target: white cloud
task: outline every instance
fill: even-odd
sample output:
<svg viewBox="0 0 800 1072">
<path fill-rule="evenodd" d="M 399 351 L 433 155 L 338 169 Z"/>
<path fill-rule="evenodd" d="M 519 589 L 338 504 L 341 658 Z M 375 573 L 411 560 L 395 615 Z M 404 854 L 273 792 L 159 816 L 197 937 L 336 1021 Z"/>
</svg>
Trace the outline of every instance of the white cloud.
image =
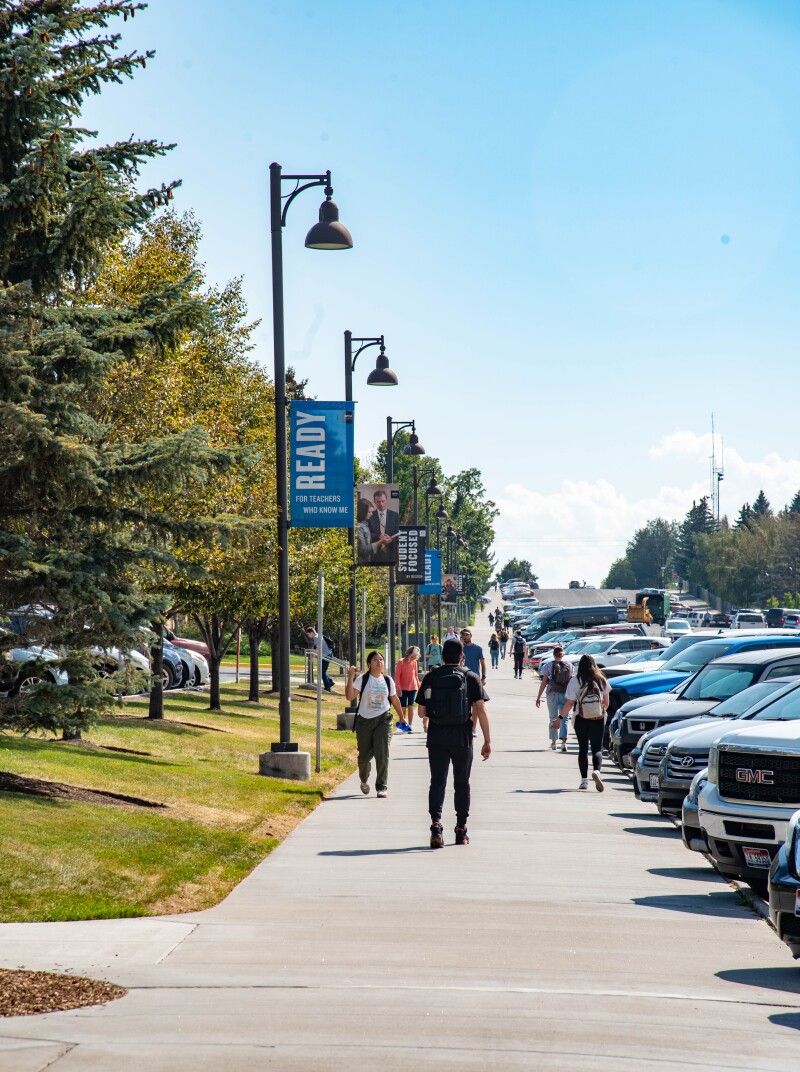
<svg viewBox="0 0 800 1072">
<path fill-rule="evenodd" d="M 500 512 L 496 525 L 495 553 L 500 567 L 512 556 L 529 559 L 543 586 L 565 586 L 572 578 L 599 585 L 613 560 L 621 556 L 634 531 L 656 516 L 681 521 L 693 502 L 709 493 L 711 436 L 680 430 L 663 438 L 647 452 L 653 463 L 653 481 L 659 478 L 655 470 L 677 468 L 688 479 L 684 487 L 666 482 L 638 497 L 628 496 L 608 480 L 602 479 L 593 482 L 565 480 L 558 489 L 547 494 L 516 483 L 507 485 L 496 499 Z M 733 520 L 743 502 L 752 501 L 762 487 L 775 509 L 781 509 L 800 488 L 800 459 L 783 459 L 772 452 L 760 460 L 748 461 L 733 448 L 726 448 L 724 458 L 725 477 L 721 486 L 722 510 Z"/>
</svg>

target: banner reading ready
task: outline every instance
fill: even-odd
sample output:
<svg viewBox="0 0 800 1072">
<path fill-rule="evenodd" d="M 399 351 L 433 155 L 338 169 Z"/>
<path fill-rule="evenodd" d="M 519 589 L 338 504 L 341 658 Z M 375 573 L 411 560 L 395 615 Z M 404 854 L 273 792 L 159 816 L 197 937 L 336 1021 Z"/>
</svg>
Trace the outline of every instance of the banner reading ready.
<svg viewBox="0 0 800 1072">
<path fill-rule="evenodd" d="M 442 589 L 441 570 L 441 550 L 425 551 L 425 583 L 419 586 L 419 594 L 424 595 L 436 595 L 440 594 Z"/>
<path fill-rule="evenodd" d="M 290 514 L 292 527 L 348 528 L 353 526 L 353 486 L 354 464 L 353 429 L 354 402 L 299 400 L 292 402 L 290 418 Z"/>
</svg>

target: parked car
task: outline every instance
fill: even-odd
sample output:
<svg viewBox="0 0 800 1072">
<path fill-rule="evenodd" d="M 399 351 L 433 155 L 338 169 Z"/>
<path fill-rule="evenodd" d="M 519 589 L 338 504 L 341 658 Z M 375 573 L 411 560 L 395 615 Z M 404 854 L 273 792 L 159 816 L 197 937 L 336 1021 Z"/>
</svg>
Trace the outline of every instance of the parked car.
<svg viewBox="0 0 800 1072">
<path fill-rule="evenodd" d="M 624 636 L 604 638 L 597 637 L 590 640 L 582 646 L 581 650 L 570 655 L 565 654 L 565 659 L 570 662 L 576 667 L 583 654 L 592 655 L 597 666 L 602 669 L 608 666 L 620 664 L 630 660 L 640 653 L 649 651 L 656 647 L 661 646 L 665 648 L 669 646 L 669 641 L 660 637 Z"/>
<path fill-rule="evenodd" d="M 687 795 L 684 800 L 681 815 L 681 835 L 685 847 L 691 851 L 706 852 L 706 847 L 699 821 L 699 807 L 698 802 L 700 793 L 707 782 L 708 771 L 707 767 L 701 770 L 694 776 Z"/>
<path fill-rule="evenodd" d="M 731 624 L 731 628 L 738 629 L 747 628 L 749 629 L 766 627 L 767 624 L 765 616 L 761 611 L 755 610 L 743 610 L 737 612 Z"/>
<path fill-rule="evenodd" d="M 781 698 L 773 721 L 756 723 L 728 731 L 710 749 L 708 779 L 698 797 L 699 821 L 707 851 L 722 874 L 744 879 L 759 888 L 765 888 L 771 863 L 786 839 L 790 820 L 800 805 L 800 779 L 796 776 L 800 765 L 800 691 Z"/>
<path fill-rule="evenodd" d="M 0 698 L 11 698 L 41 682 L 47 682 L 65 686 L 68 682 L 68 675 L 55 665 L 59 657 L 57 652 L 37 645 L 16 644 L 0 652 Z M 4 630 L 0 626 L 0 631 L 8 637 L 12 630 Z"/>
<path fill-rule="evenodd" d="M 800 958 L 800 811 L 796 811 L 789 820 L 786 841 L 779 849 L 771 864 L 768 880 L 768 890 L 770 918 L 776 930 L 778 936 L 788 947 L 795 959 Z"/>
<path fill-rule="evenodd" d="M 203 641 L 183 637 L 179 637 L 170 629 L 164 628 L 164 636 L 174 647 L 183 648 L 187 650 L 200 653 L 206 660 L 211 656 L 208 647 Z"/>
<path fill-rule="evenodd" d="M 662 716 L 657 725 L 642 736 L 631 753 L 631 764 L 635 771 L 635 792 L 643 800 L 661 804 L 660 810 L 677 811 L 694 773 L 708 764 L 709 749 L 714 740 L 727 730 L 729 721 L 737 718 L 754 717 L 777 694 L 797 687 L 798 682 L 789 675 L 772 674 L 773 667 L 768 662 L 761 664 L 759 681 L 704 709 L 703 701 L 677 701 L 671 705 L 652 704 L 646 710 Z M 761 655 L 773 656 L 771 652 L 726 657 L 706 667 L 704 673 L 712 667 L 726 666 L 728 660 L 754 660 Z M 673 762 L 673 768 L 667 772 L 665 764 L 668 754 Z M 686 760 L 687 755 L 694 757 L 691 765 Z M 740 669 L 748 663 L 735 664 Z"/>
<path fill-rule="evenodd" d="M 780 608 L 769 608 L 765 613 L 767 627 L 772 628 L 800 628 L 800 611 L 795 608 Z"/>
<path fill-rule="evenodd" d="M 667 693 L 712 662 L 726 655 L 776 648 L 798 648 L 795 636 L 763 632 L 758 634 L 738 637 L 733 634 L 708 640 L 692 646 L 669 661 L 661 670 L 651 674 L 642 674 L 612 682 L 611 701 L 614 713 L 632 698 L 648 696 L 654 697 L 632 713 L 624 712 L 616 745 L 615 759 L 622 768 L 629 766 L 628 755 L 642 735 L 659 725 L 658 717 L 650 714 L 651 704 L 662 701 Z M 683 694 L 689 699 L 703 699 L 703 695 L 697 694 L 692 680 L 692 690 Z M 732 689 L 724 695 L 712 692 L 719 700 L 740 690 Z M 707 685 L 704 676 L 696 688 L 702 689 Z M 722 684 L 717 685 L 715 676 L 714 684 L 706 687 L 722 688 Z M 752 683 L 752 679 L 742 686 Z"/>
<path fill-rule="evenodd" d="M 688 621 L 672 617 L 668 617 L 660 632 L 663 637 L 668 637 L 674 640 L 682 636 L 688 635 L 692 632 L 692 628 Z"/>
</svg>

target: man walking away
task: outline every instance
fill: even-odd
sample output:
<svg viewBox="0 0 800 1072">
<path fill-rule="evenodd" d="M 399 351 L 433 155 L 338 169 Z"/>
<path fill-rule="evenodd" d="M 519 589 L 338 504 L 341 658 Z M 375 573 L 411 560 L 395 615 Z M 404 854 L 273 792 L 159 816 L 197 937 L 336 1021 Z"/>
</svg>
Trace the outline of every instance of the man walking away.
<svg viewBox="0 0 800 1072">
<path fill-rule="evenodd" d="M 309 625 L 306 630 L 306 635 L 314 650 L 316 649 L 321 640 L 321 674 L 323 685 L 326 691 L 331 692 L 334 687 L 334 683 L 328 674 L 328 669 L 333 653 L 329 644 L 324 635 L 320 638 L 315 628 Z"/>
<path fill-rule="evenodd" d="M 430 848 L 440 848 L 444 846 L 441 818 L 450 763 L 453 767 L 454 799 L 456 814 L 455 845 L 468 845 L 467 824 L 470 806 L 470 775 L 473 757 L 473 720 L 480 723 L 484 742 L 480 753 L 485 761 L 491 754 L 490 729 L 485 704 L 487 697 L 476 674 L 459 665 L 463 652 L 462 643 L 456 639 L 447 641 L 443 645 L 443 665 L 428 672 L 423 679 L 420 688 L 419 714 L 428 719 L 427 745 L 431 778 L 429 793 L 429 811 L 431 819 Z"/>
<path fill-rule="evenodd" d="M 510 613 L 506 612 L 503 616 L 503 625 L 506 630 L 510 632 L 510 626 L 511 622 Z"/>
<path fill-rule="evenodd" d="M 526 649 L 525 641 L 520 628 L 518 628 L 512 640 L 512 652 L 514 660 L 514 675 L 515 679 L 522 679 L 523 661 L 525 655 Z"/>
<path fill-rule="evenodd" d="M 559 735 L 561 740 L 561 752 L 567 752 L 567 742 L 569 717 L 562 718 L 562 709 L 565 703 L 567 687 L 572 677 L 572 666 L 563 660 L 564 650 L 558 644 L 553 650 L 553 658 L 549 660 L 540 668 L 541 680 L 539 691 L 536 700 L 536 707 L 540 708 L 542 694 L 546 688 L 546 700 L 549 718 L 549 728 L 550 748 L 556 751 L 556 742 Z M 556 728 L 560 725 L 560 731 Z"/>
</svg>

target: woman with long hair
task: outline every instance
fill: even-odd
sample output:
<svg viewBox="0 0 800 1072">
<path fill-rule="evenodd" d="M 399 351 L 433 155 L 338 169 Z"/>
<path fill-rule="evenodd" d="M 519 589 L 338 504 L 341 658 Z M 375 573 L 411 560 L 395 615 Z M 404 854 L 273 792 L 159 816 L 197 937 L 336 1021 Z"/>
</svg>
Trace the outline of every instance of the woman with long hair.
<svg viewBox="0 0 800 1072">
<path fill-rule="evenodd" d="M 404 656 L 397 662 L 395 673 L 395 680 L 397 689 L 400 694 L 400 702 L 403 713 L 400 720 L 396 724 L 398 729 L 407 733 L 411 733 L 415 709 L 416 696 L 419 689 L 418 662 L 420 655 L 420 649 L 415 646 L 411 646 L 406 649 Z"/>
<path fill-rule="evenodd" d="M 572 677 L 566 689 L 566 701 L 557 720 L 559 729 L 562 720 L 568 717 L 574 706 L 576 712 L 573 722 L 579 747 L 578 760 L 581 779 L 579 789 L 588 790 L 588 755 L 590 748 L 592 755 L 592 778 L 599 793 L 604 790 L 601 774 L 603 737 L 605 725 L 605 718 L 610 696 L 610 686 L 591 655 L 583 655 L 579 661 L 576 675 Z"/>
<path fill-rule="evenodd" d="M 361 564 L 371 564 L 375 551 L 375 546 L 369 526 L 369 518 L 375 511 L 374 504 L 366 499 L 360 498 L 357 503 L 356 516 L 357 562 Z"/>
<path fill-rule="evenodd" d="M 367 673 L 361 672 L 354 666 L 349 666 L 345 694 L 348 702 L 358 697 L 355 721 L 355 729 L 358 748 L 358 765 L 361 792 L 366 795 L 370 792 L 369 780 L 372 758 L 376 764 L 376 795 L 384 799 L 388 794 L 389 749 L 392 732 L 392 708 L 402 717 L 402 710 L 397 696 L 395 683 L 392 678 L 385 674 L 384 658 L 381 653 L 374 651 L 367 656 Z"/>
</svg>

